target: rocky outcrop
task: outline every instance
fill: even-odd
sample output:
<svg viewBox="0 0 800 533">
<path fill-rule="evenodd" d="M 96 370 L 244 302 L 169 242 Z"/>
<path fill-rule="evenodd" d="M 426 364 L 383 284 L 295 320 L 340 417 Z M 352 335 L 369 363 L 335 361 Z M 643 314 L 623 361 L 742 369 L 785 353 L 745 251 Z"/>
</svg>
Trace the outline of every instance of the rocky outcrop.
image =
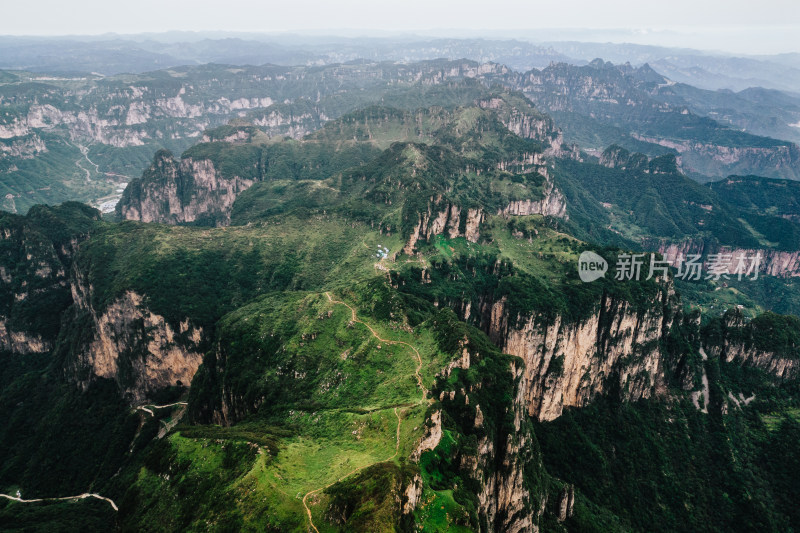
<svg viewBox="0 0 800 533">
<path fill-rule="evenodd" d="M 635 170 L 648 171 L 649 163 L 649 159 L 645 154 L 637 153 L 631 153 L 627 150 L 617 145 L 612 145 L 602 152 L 599 163 L 609 168 L 618 168 L 624 170 Z"/>
<path fill-rule="evenodd" d="M 461 471 L 475 480 L 481 488 L 478 494 L 478 512 L 481 526 L 477 531 L 525 532 L 538 531 L 538 519 L 543 507 L 539 500 L 544 495 L 531 495 L 525 476 L 526 468 L 536 462 L 530 444 L 532 438 L 526 406 L 527 384 L 522 378 L 523 368 L 512 362 L 509 370 L 516 385 L 514 389 L 515 393 L 509 408 L 513 410 L 513 428 L 499 435 L 484 431 L 484 413 L 474 394 L 481 384 L 457 391 L 441 391 L 439 397 L 446 409 L 454 403 L 475 406 L 475 416 L 471 426 L 479 433 L 475 454 L 466 454 L 461 457 Z M 472 355 L 468 340 L 463 339 L 461 356 L 454 359 L 438 373 L 437 377 L 447 379 L 456 369 L 469 370 L 474 357 L 480 357 L 479 353 Z M 436 428 L 441 414 L 437 411 L 428 423 L 429 427 Z"/>
<path fill-rule="evenodd" d="M 438 445 L 441 440 L 442 435 L 441 416 L 441 411 L 437 410 L 432 413 L 426 423 L 426 430 L 424 435 L 417 447 L 411 455 L 411 460 L 418 461 L 423 452 L 434 449 Z"/>
<path fill-rule="evenodd" d="M 511 216 L 537 215 L 554 216 L 559 218 L 568 219 L 566 200 L 564 196 L 559 189 L 555 187 L 551 180 L 546 180 L 542 198 L 537 200 L 531 200 L 531 199 L 512 201 L 503 209 L 499 210 L 498 214 L 506 217 Z"/>
<path fill-rule="evenodd" d="M 499 119 L 508 130 L 521 137 L 539 141 L 544 149 L 542 154 L 549 157 L 580 159 L 579 149 L 574 145 L 568 145 L 564 139 L 563 132 L 557 128 L 552 118 L 538 111 L 522 94 L 519 101 L 512 98 L 507 99 L 496 97 L 476 100 L 476 104 L 483 109 L 490 109 L 496 112 Z"/>
<path fill-rule="evenodd" d="M 527 427 L 527 412 L 526 408 L 527 384 L 522 378 L 524 369 L 512 364 L 511 371 L 518 384 L 513 404 L 514 420 L 514 433 L 506 435 L 499 444 L 503 449 L 496 449 L 494 442 L 487 437 L 482 438 L 478 444 L 478 452 L 473 468 L 474 475 L 480 481 L 482 489 L 478 494 L 479 514 L 485 517 L 491 531 L 500 531 L 510 533 L 538 531 L 538 510 L 541 505 L 534 505 L 535 498 L 528 489 L 525 480 L 525 465 L 532 461 L 530 445 L 531 435 Z M 499 465 L 497 459 L 498 454 L 502 459 Z"/>
<path fill-rule="evenodd" d="M 523 380 L 526 392 L 525 404 L 530 415 L 540 420 L 552 420 L 560 416 L 566 406 L 585 406 L 597 395 L 618 389 L 625 400 L 631 401 L 654 396 L 664 387 L 662 354 L 659 342 L 671 324 L 667 310 L 671 293 L 665 290 L 647 311 L 638 311 L 628 302 L 604 296 L 597 311 L 582 321 L 571 323 L 558 316 L 553 319 L 546 319 L 538 315 L 525 318 L 509 316 L 504 298 L 491 305 L 489 322 L 486 329 L 493 340 L 504 352 L 518 356 L 525 362 Z"/>
<path fill-rule="evenodd" d="M 409 515 L 416 509 L 421 499 L 423 491 L 423 485 L 421 476 L 417 474 L 405 485 L 404 500 L 402 511 L 403 515 Z"/>
<path fill-rule="evenodd" d="M 238 176 L 222 177 L 211 160 L 205 159 L 195 160 L 187 157 L 178 162 L 167 152 L 162 151 L 157 154 L 155 160 L 142 179 L 134 180 L 129 184 L 116 208 L 118 215 L 124 219 L 171 224 L 199 222 L 210 222 L 216 225 L 227 225 L 230 221 L 230 213 L 234 202 L 238 194 L 252 186 L 256 180 Z"/>
<path fill-rule="evenodd" d="M 549 144 L 550 137 L 555 137 L 557 129 L 552 119 L 544 114 L 536 113 L 526 112 L 509 104 L 505 99 L 497 97 L 477 100 L 475 104 L 484 109 L 490 109 L 496 111 L 503 124 L 513 133 L 521 137 L 535 139 L 543 140 L 547 139 Z"/>
<path fill-rule="evenodd" d="M 31 332 L 15 331 L 7 325 L 7 318 L 0 316 L 0 351 L 6 351 L 19 354 L 46 353 L 52 348 L 51 343 L 47 341 L 40 335 Z"/>
<path fill-rule="evenodd" d="M 747 323 L 740 312 L 729 312 L 722 319 L 722 337 L 707 337 L 704 342 L 706 350 L 710 356 L 715 356 L 726 362 L 734 362 L 740 365 L 760 369 L 781 380 L 797 378 L 800 373 L 800 359 L 796 353 L 780 353 L 774 349 L 768 349 L 755 340 L 754 330 L 761 326 L 755 320 L 751 323 Z M 758 337 L 764 338 L 763 331 Z"/>
<path fill-rule="evenodd" d="M 800 374 L 800 360 L 779 355 L 773 352 L 749 349 L 742 343 L 727 343 L 719 353 L 723 360 L 727 362 L 735 362 L 744 366 L 748 366 L 758 368 L 781 379 L 792 379 L 796 377 Z"/>
<path fill-rule="evenodd" d="M 568 485 L 562 489 L 559 495 L 558 508 L 557 506 L 558 511 L 557 518 L 559 522 L 562 522 L 573 515 L 574 511 L 574 485 Z"/>
<path fill-rule="evenodd" d="M 321 128 L 329 119 L 325 112 L 317 106 L 312 106 L 308 109 L 298 111 L 284 106 L 274 106 L 256 114 L 251 114 L 251 119 L 254 124 L 266 129 L 273 135 L 285 135 L 296 139 L 300 139 L 309 134 Z"/>
<path fill-rule="evenodd" d="M 75 204 L 52 208 L 45 206 L 35 206 L 26 217 L 5 214 L 0 225 L 0 350 L 16 354 L 48 353 L 56 343 L 63 312 L 71 305 L 68 273 L 72 258 L 79 245 L 89 235 L 82 230 L 71 232 L 68 220 L 79 221 L 83 215 L 85 223 L 99 219 L 100 213 L 87 207 Z"/>
<path fill-rule="evenodd" d="M 717 272 L 736 277 L 740 271 L 747 275 L 749 270 L 744 270 L 739 266 L 740 260 L 744 261 L 744 266 L 748 269 L 756 264 L 759 275 L 767 275 L 781 277 L 800 277 L 800 251 L 783 251 L 771 249 L 750 249 L 722 246 L 699 239 L 690 239 L 679 242 L 655 241 L 647 241 L 643 243 L 645 247 L 657 251 L 673 266 L 677 268 L 692 255 L 702 255 L 704 270 L 707 271 L 711 261 L 708 256 L 715 255 L 713 262 L 719 266 Z"/>
<path fill-rule="evenodd" d="M 777 144 L 770 146 L 744 146 L 738 147 L 724 146 L 689 140 L 674 140 L 633 134 L 638 140 L 658 144 L 676 150 L 681 156 L 682 168 L 686 171 L 712 176 L 721 176 L 755 174 L 767 177 L 800 180 L 800 148 L 793 143 Z"/>
<path fill-rule="evenodd" d="M 7 142 L 0 142 L 0 156 L 5 156 L 23 159 L 31 159 L 40 154 L 47 152 L 48 149 L 41 137 L 35 134 L 31 134 L 15 138 Z"/>
<path fill-rule="evenodd" d="M 202 329 L 193 327 L 187 319 L 174 328 L 163 317 L 150 311 L 145 304 L 142 296 L 129 290 L 98 313 L 92 305 L 92 288 L 76 270 L 73 277 L 72 292 L 77 311 L 87 313 L 91 317 L 92 339 L 78 350 L 71 365 L 73 374 L 84 390 L 94 379 L 103 378 L 115 380 L 124 396 L 131 404 L 141 404 L 156 392 L 170 386 L 180 385 L 188 386 L 202 361 L 200 346 L 205 335 Z"/>
<path fill-rule="evenodd" d="M 463 209 L 449 202 L 443 201 L 441 197 L 429 201 L 427 211 L 418 215 L 418 222 L 414 227 L 403 250 L 407 255 L 415 252 L 417 243 L 421 240 L 426 241 L 437 235 L 446 235 L 451 238 L 464 237 L 471 242 L 478 242 L 480 235 L 480 224 L 484 221 L 485 215 L 482 208 L 475 208 Z"/>
</svg>

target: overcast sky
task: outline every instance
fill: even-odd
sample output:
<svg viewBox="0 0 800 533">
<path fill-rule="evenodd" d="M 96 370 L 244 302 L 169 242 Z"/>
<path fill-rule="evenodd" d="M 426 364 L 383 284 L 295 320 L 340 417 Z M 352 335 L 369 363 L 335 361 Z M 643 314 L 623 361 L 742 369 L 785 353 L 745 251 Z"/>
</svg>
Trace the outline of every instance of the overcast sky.
<svg viewBox="0 0 800 533">
<path fill-rule="evenodd" d="M 159 32 L 172 30 L 261 32 L 319 30 L 335 33 L 347 30 L 423 31 L 438 30 L 501 30 L 515 36 L 522 35 L 520 30 L 542 28 L 616 28 L 636 31 L 630 40 L 646 43 L 761 52 L 800 51 L 800 0 L 442 0 L 327 0 L 259 0 L 53 0 L 0 0 L 0 35 L 45 35 Z"/>
</svg>

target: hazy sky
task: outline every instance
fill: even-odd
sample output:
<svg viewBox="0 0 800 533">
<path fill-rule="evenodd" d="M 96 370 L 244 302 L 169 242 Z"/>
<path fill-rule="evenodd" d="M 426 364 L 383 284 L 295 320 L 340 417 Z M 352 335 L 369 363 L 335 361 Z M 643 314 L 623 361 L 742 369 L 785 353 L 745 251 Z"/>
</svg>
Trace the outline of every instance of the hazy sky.
<svg viewBox="0 0 800 533">
<path fill-rule="evenodd" d="M 261 32 L 317 30 L 337 31 L 458 29 L 465 30 L 502 30 L 521 35 L 517 30 L 543 28 L 615 28 L 636 30 L 640 43 L 668 39 L 679 41 L 663 43 L 696 46 L 701 40 L 704 48 L 760 47 L 758 51 L 800 51 L 800 0 L 498 0 L 396 0 L 389 2 L 378 0 L 284 0 L 279 2 L 267 0 L 123 0 L 0 0 L 0 34 L 41 35 L 159 32 L 173 30 L 211 31 L 215 30 Z"/>
</svg>

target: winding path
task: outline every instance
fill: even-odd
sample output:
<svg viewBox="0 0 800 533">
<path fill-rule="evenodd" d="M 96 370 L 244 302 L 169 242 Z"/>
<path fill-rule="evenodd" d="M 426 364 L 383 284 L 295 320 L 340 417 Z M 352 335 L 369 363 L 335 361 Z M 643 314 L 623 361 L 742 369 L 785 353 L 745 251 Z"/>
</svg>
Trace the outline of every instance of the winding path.
<svg viewBox="0 0 800 533">
<path fill-rule="evenodd" d="M 63 497 L 28 499 L 24 499 L 4 494 L 0 494 L 0 497 L 6 498 L 6 499 L 22 503 L 44 502 L 51 501 L 64 501 L 85 499 L 91 497 L 101 500 L 107 501 L 115 511 L 119 510 L 114 501 L 109 498 L 107 498 L 95 493 L 85 493 L 75 496 Z"/>
<path fill-rule="evenodd" d="M 22 503 L 46 502 L 59 501 L 74 501 L 89 498 L 94 498 L 108 502 L 115 511 L 119 510 L 115 502 L 111 499 L 95 493 L 85 493 L 75 496 L 46 498 L 28 499 L 23 499 L 18 497 L 0 493 L 0 497 L 17 502 Z M 161 405 L 151 405 L 137 406 L 134 410 L 142 410 L 154 416 L 153 411 L 149 408 L 158 409 L 170 407 L 177 405 L 187 405 L 187 402 L 180 401 L 169 404 Z"/>
<path fill-rule="evenodd" d="M 429 391 L 424 385 L 420 373 L 422 366 L 422 360 L 419 351 L 412 345 L 403 341 L 384 339 L 380 337 L 376 331 L 369 325 L 363 321 L 357 318 L 356 310 L 347 303 L 333 299 L 328 291 L 326 295 L 330 303 L 343 305 L 351 311 L 352 315 L 352 321 L 364 325 L 372 334 L 375 338 L 384 343 L 389 344 L 403 345 L 409 348 L 413 351 L 418 363 L 418 365 L 415 371 L 415 376 L 419 387 L 423 393 L 423 398 L 426 397 Z"/>
<path fill-rule="evenodd" d="M 90 170 L 84 167 L 80 162 L 84 159 L 90 164 L 95 167 L 95 173 L 100 174 L 99 166 L 88 157 L 89 148 L 81 145 L 75 144 L 81 153 L 83 157 L 75 162 L 76 166 L 86 173 L 86 178 L 87 182 L 92 182 Z"/>
<path fill-rule="evenodd" d="M 326 291 L 325 295 L 332 304 L 337 304 L 345 306 L 351 311 L 353 323 L 359 323 L 366 327 L 376 339 L 383 343 L 401 345 L 408 347 L 414 352 L 418 364 L 414 374 L 419 387 L 423 393 L 420 403 L 423 403 L 428 394 L 428 389 L 424 386 L 420 371 L 422 367 L 422 362 L 421 355 L 415 346 L 403 341 L 385 339 L 381 338 L 375 330 L 368 324 L 358 318 L 355 309 L 347 303 L 333 299 L 330 293 Z M 313 522 L 312 512 L 308 504 L 308 498 L 361 471 L 371 466 L 384 462 L 390 461 L 396 458 L 399 452 L 401 420 L 396 407 L 393 409 L 398 421 L 396 432 L 396 440 L 395 453 L 389 458 L 360 467 L 342 476 L 336 480 L 325 486 L 308 492 L 303 498 L 302 502 L 308 517 L 310 527 L 314 532 L 319 533 L 318 529 Z"/>
<path fill-rule="evenodd" d="M 153 412 L 150 408 L 155 409 L 160 409 L 170 407 L 177 405 L 188 405 L 187 402 L 181 401 L 169 404 L 161 405 L 155 405 L 147 404 L 140 406 L 136 406 L 134 410 L 139 410 L 144 411 L 148 413 L 152 416 L 155 416 Z"/>
<path fill-rule="evenodd" d="M 325 486 L 309 492 L 304 496 L 302 502 L 308 517 L 311 528 L 317 533 L 320 532 L 314 524 L 311 510 L 307 503 L 309 497 L 324 490 L 345 479 L 367 468 L 379 463 L 391 461 L 396 458 L 399 452 L 401 420 L 396 408 L 393 409 L 398 421 L 396 432 L 396 445 L 394 454 L 389 458 L 362 466 L 351 471 Z"/>
</svg>

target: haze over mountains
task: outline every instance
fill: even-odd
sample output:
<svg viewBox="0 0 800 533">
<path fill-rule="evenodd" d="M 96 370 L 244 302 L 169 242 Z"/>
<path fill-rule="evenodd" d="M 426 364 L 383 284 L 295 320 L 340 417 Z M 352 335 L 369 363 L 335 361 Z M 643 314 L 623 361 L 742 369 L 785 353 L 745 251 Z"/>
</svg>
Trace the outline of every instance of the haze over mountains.
<svg viewBox="0 0 800 533">
<path fill-rule="evenodd" d="M 773 89 L 705 90 L 680 82 L 683 66 L 690 77 L 725 85 L 735 76 L 740 87 L 755 84 L 796 87 L 793 68 L 763 59 L 710 56 L 691 51 L 629 45 L 552 42 L 545 46 L 517 41 L 449 39 L 427 40 L 385 38 L 271 37 L 267 40 L 207 39 L 200 35 L 150 35 L 146 40 L 0 37 L 0 59 L 6 66 L 28 69 L 3 71 L 0 85 L 0 140 L 2 144 L 3 206 L 21 212 L 35 203 L 79 199 L 112 208 L 124 185 L 142 173 L 155 150 L 166 148 L 181 153 L 207 128 L 239 117 L 275 133 L 299 136 L 366 102 L 380 100 L 391 85 L 392 71 L 423 72 L 428 58 L 470 58 L 476 65 L 470 76 L 525 92 L 536 104 L 556 118 L 567 140 L 596 155 L 614 143 L 653 156 L 668 152 L 679 154 L 682 171 L 702 182 L 733 174 L 749 174 L 796 179 L 800 128 L 800 99 L 794 93 Z M 618 60 L 616 65 L 591 58 L 597 52 Z M 665 76 L 655 69 L 668 64 L 671 75 Z M 772 59 L 793 64 L 792 55 Z"/>
<path fill-rule="evenodd" d="M 657 72 L 676 81 L 711 90 L 724 89 L 738 91 L 751 87 L 762 87 L 800 93 L 800 54 L 743 55 L 650 45 L 571 41 L 550 41 L 535 37 L 531 40 L 486 38 L 431 38 L 411 34 L 397 37 L 343 37 L 319 35 L 267 35 L 230 33 L 226 38 L 208 37 L 201 33 L 176 32 L 169 34 L 84 37 L 0 37 L 0 68 L 29 70 L 39 72 L 94 72 L 106 75 L 136 73 L 176 66 L 215 63 L 242 65 L 316 65 L 345 62 L 357 59 L 404 61 L 416 61 L 440 58 L 498 62 L 520 71 L 546 67 L 553 61 L 582 65 L 598 57 L 614 63 L 630 63 L 636 67 L 648 62 Z"/>
</svg>

